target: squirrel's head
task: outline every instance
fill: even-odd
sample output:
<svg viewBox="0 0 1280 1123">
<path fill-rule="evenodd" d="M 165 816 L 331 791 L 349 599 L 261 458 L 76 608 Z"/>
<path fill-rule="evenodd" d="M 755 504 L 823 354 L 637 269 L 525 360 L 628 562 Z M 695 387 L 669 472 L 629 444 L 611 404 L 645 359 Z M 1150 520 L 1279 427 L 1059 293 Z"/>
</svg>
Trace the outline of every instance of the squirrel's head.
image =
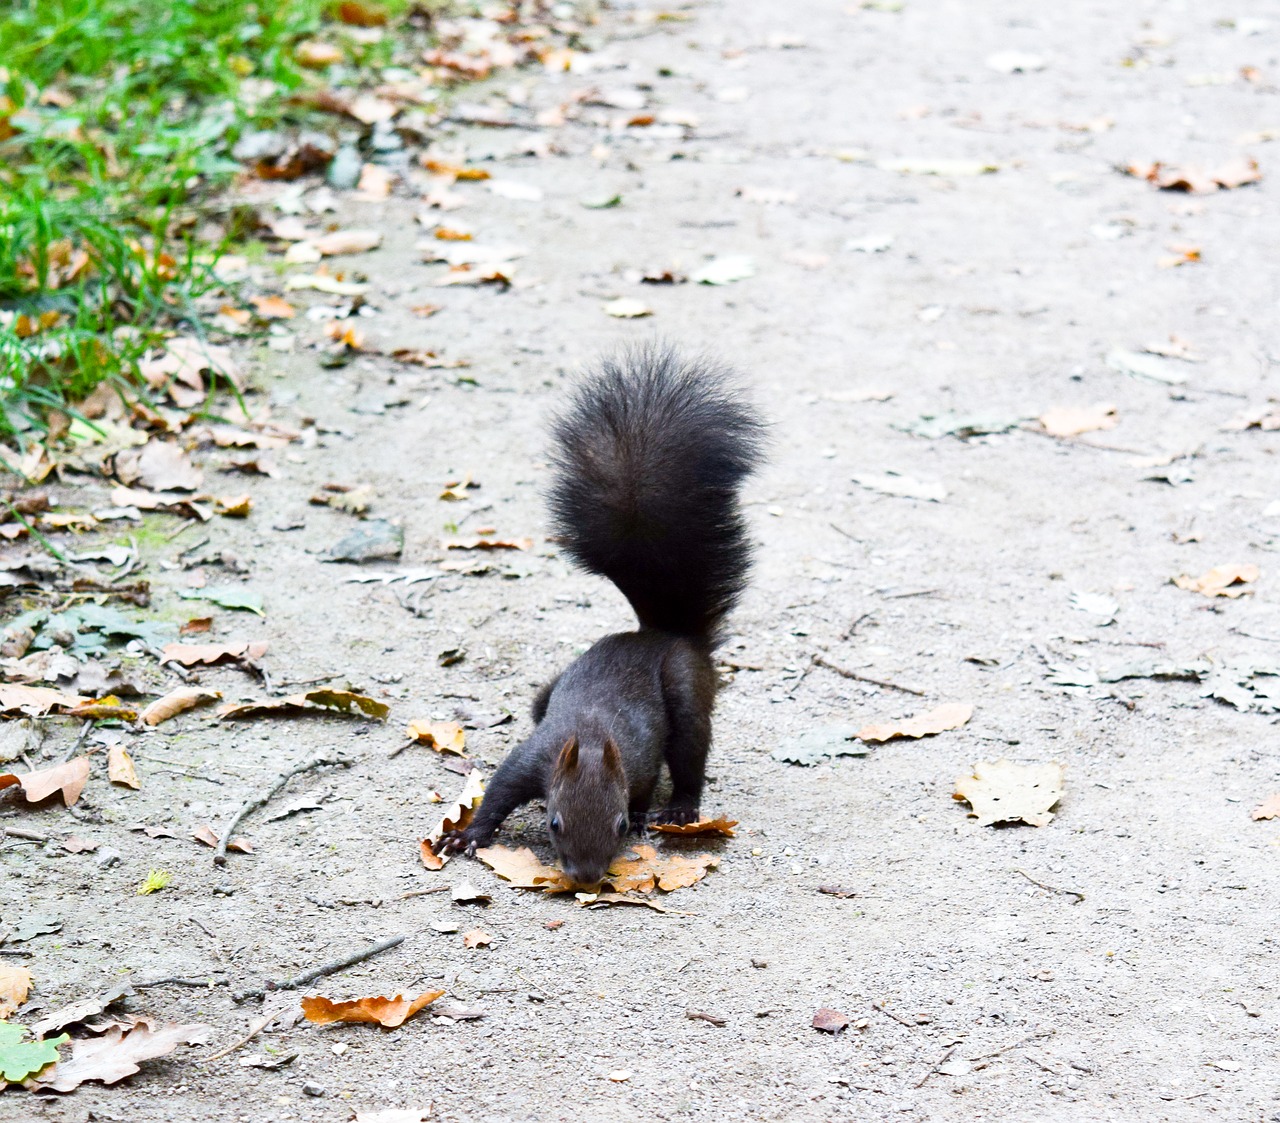
<svg viewBox="0 0 1280 1123">
<path fill-rule="evenodd" d="M 629 791 L 625 769 L 618 746 L 607 736 L 599 749 L 589 746 L 582 749 L 575 735 L 565 743 L 555 764 L 547 796 L 547 822 L 549 834 L 565 875 L 578 885 L 594 885 L 600 882 L 623 845 L 629 826 Z"/>
</svg>

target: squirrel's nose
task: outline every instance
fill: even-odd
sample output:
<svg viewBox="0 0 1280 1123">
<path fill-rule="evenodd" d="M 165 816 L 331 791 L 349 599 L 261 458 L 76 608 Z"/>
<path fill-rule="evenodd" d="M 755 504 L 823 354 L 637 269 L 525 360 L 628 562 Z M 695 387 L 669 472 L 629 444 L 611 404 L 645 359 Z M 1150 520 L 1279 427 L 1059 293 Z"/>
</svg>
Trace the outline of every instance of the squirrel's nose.
<svg viewBox="0 0 1280 1123">
<path fill-rule="evenodd" d="M 602 868 L 594 868 L 576 865 L 566 867 L 564 871 L 567 878 L 576 885 L 583 886 L 595 886 L 602 880 L 605 872 Z"/>
</svg>

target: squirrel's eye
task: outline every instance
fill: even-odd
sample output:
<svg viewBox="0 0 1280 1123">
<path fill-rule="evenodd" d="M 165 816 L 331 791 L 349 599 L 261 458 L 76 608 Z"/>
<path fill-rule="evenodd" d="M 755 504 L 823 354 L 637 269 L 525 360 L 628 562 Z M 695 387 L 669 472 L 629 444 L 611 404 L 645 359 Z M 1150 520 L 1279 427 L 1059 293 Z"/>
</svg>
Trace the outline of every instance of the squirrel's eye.
<svg viewBox="0 0 1280 1123">
<path fill-rule="evenodd" d="M 552 816 L 549 822 L 549 828 L 554 833 L 559 833 L 563 827 L 559 816 Z"/>
<path fill-rule="evenodd" d="M 616 827 L 617 833 L 621 836 L 626 834 L 630 822 L 626 816 L 620 816 L 616 823 Z"/>
</svg>

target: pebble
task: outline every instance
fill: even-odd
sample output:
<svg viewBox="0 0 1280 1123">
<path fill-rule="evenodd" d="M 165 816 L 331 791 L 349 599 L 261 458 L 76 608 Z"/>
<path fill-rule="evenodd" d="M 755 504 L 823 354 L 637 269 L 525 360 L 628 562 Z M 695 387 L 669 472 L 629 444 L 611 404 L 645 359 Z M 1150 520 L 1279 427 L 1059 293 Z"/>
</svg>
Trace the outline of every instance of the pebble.
<svg viewBox="0 0 1280 1123">
<path fill-rule="evenodd" d="M 314 1081 L 308 1081 L 303 1084 L 302 1089 L 304 1095 L 315 1097 L 320 1097 L 326 1095 L 326 1090 L 325 1086 Z"/>
<path fill-rule="evenodd" d="M 120 864 L 122 860 L 122 855 L 119 850 L 111 847 L 101 847 L 95 858 L 96 863 L 99 868 L 105 869 L 113 867 Z"/>
<path fill-rule="evenodd" d="M 359 152 L 353 145 L 343 145 L 337 152 L 328 167 L 326 174 L 326 183 L 336 190 L 351 190 L 357 185 L 362 169 L 362 160 Z"/>
</svg>

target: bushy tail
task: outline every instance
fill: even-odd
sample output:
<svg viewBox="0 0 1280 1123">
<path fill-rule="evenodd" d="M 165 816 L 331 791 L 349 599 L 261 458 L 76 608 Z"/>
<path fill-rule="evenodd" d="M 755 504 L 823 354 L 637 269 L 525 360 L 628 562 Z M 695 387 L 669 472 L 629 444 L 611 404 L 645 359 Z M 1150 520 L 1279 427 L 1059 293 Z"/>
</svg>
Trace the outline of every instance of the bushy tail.
<svg viewBox="0 0 1280 1123">
<path fill-rule="evenodd" d="M 584 567 L 611 580 L 629 600 L 642 625 L 714 644 L 718 627 L 743 591 L 752 554 L 738 500 L 739 485 L 763 460 L 764 426 L 726 369 L 706 361 L 685 359 L 670 347 L 654 345 L 604 360 L 580 385 L 553 427 L 555 476 L 548 497 L 554 523 L 569 554 Z"/>
</svg>

